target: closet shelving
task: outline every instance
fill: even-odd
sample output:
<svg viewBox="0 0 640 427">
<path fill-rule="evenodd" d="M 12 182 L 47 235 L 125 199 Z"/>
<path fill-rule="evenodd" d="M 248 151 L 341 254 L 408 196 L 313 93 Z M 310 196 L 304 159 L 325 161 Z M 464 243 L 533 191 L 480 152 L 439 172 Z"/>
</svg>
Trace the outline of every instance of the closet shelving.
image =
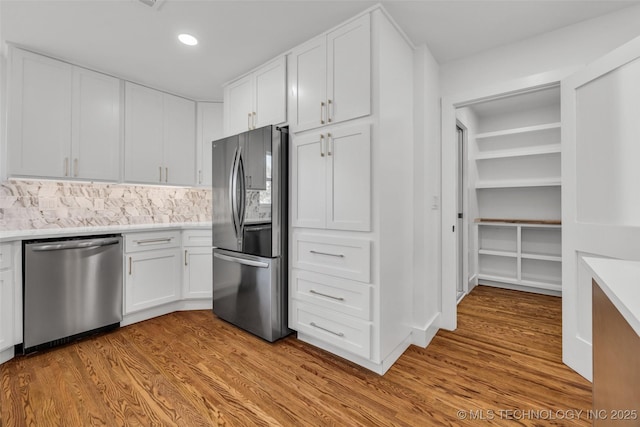
<svg viewBox="0 0 640 427">
<path fill-rule="evenodd" d="M 491 101 L 472 107 L 476 120 L 476 133 L 469 138 L 475 141 L 471 159 L 474 178 L 471 183 L 477 202 L 476 236 L 477 240 L 477 277 L 479 282 L 498 286 L 505 285 L 546 292 L 559 293 L 561 289 L 561 227 L 560 223 L 561 153 L 560 93 L 558 87 Z"/>
<path fill-rule="evenodd" d="M 479 266 L 478 279 L 509 284 L 557 291 L 561 291 L 561 225 L 549 223 L 541 224 L 525 220 L 514 222 L 506 222 L 484 221 L 480 219 L 478 223 L 478 246 Z"/>
</svg>

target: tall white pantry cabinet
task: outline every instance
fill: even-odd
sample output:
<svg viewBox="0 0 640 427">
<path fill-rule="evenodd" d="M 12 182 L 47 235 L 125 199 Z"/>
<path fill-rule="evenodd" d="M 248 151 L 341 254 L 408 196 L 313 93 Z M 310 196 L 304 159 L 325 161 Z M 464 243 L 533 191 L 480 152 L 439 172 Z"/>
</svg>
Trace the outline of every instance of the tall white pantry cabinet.
<svg viewBox="0 0 640 427">
<path fill-rule="evenodd" d="M 411 342 L 411 311 L 412 285 L 410 252 L 412 247 L 412 168 L 413 126 L 412 115 L 413 49 L 381 9 L 376 8 L 294 49 L 288 57 L 288 109 L 292 135 L 290 158 L 292 175 L 291 180 L 290 290 L 289 326 L 298 332 L 298 338 L 381 374 L 393 364 Z"/>
</svg>

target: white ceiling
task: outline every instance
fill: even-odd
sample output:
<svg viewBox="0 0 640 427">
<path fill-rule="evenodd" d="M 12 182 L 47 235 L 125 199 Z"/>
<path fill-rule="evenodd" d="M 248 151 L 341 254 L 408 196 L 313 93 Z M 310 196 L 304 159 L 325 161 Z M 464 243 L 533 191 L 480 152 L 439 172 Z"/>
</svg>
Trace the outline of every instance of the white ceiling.
<svg viewBox="0 0 640 427">
<path fill-rule="evenodd" d="M 347 0 L 335 1 L 301 0 L 275 1 L 165 0 L 153 9 L 135 0 L 0 0 L 0 29 L 4 40 L 117 76 L 198 100 L 222 100 L 222 84 L 377 3 L 373 1 Z M 640 0 L 613 1 L 583 0 L 528 0 L 492 1 L 436 0 L 410 1 L 395 0 L 381 2 L 415 45 L 427 44 L 438 62 L 443 63 L 634 5 L 640 4 Z M 176 37 L 179 32 L 189 32 L 200 39 L 198 46 L 190 48 L 180 44 Z"/>
</svg>

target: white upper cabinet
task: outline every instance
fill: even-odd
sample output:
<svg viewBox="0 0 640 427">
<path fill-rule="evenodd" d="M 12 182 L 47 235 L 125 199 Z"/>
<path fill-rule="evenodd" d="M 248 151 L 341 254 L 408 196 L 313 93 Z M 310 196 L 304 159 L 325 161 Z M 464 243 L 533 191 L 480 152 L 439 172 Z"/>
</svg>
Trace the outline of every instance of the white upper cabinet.
<svg viewBox="0 0 640 427">
<path fill-rule="evenodd" d="M 370 231 L 371 225 L 371 145 L 370 124 L 357 126 L 328 128 L 322 132 L 315 132 L 302 136 L 295 136 L 293 140 L 292 161 L 292 226 L 299 227 L 361 231 Z"/>
<path fill-rule="evenodd" d="M 198 163 L 197 180 L 197 184 L 201 186 L 210 186 L 212 182 L 212 142 L 223 137 L 223 103 L 218 103 L 201 102 L 197 104 L 197 159 Z"/>
<path fill-rule="evenodd" d="M 8 167 L 10 175 L 111 180 L 119 180 L 120 130 L 120 81 L 112 77 L 19 49 L 11 48 L 10 98 L 8 130 L 8 148 L 9 158 Z"/>
<path fill-rule="evenodd" d="M 196 161 L 195 131 L 196 127 L 196 103 L 190 100 L 164 93 L 164 154 L 165 182 L 175 184 L 193 185 L 195 183 Z"/>
<path fill-rule="evenodd" d="M 293 50 L 290 59 L 290 114 L 289 121 L 294 132 L 300 131 L 368 115 L 371 113 L 371 43 L 370 16 L 367 14 L 328 33 L 299 46 Z"/>
<path fill-rule="evenodd" d="M 266 64 L 248 75 L 228 84 L 224 89 L 224 134 L 228 136 L 267 125 L 286 122 L 286 66 L 284 57 L 280 57 L 275 60 Z"/>
<path fill-rule="evenodd" d="M 156 183 L 180 185 L 193 185 L 195 181 L 195 102 L 131 83 L 126 81 L 125 91 L 125 181 L 130 182 Z"/>
<path fill-rule="evenodd" d="M 72 151 L 72 177 L 117 181 L 119 177 L 120 147 L 120 81 L 113 77 L 74 66 L 73 78 Z"/>
</svg>

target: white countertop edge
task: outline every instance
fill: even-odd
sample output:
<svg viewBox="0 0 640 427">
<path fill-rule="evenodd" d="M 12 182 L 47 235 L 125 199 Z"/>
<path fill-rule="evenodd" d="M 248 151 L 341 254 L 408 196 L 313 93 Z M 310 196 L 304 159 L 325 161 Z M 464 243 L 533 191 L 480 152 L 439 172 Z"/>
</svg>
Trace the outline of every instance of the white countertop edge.
<svg viewBox="0 0 640 427">
<path fill-rule="evenodd" d="M 62 228 L 33 229 L 0 231 L 0 242 L 7 242 L 21 240 L 47 238 L 53 238 L 63 236 L 77 236 L 99 234 L 122 233 L 127 233 L 143 231 L 174 229 L 186 230 L 190 229 L 199 230 L 207 230 L 212 228 L 212 222 L 184 222 L 182 223 L 161 223 L 97 226 Z"/>
<path fill-rule="evenodd" d="M 588 257 L 581 258 L 591 271 L 595 280 L 603 291 L 633 329 L 640 337 L 640 261 L 635 261 Z"/>
</svg>

